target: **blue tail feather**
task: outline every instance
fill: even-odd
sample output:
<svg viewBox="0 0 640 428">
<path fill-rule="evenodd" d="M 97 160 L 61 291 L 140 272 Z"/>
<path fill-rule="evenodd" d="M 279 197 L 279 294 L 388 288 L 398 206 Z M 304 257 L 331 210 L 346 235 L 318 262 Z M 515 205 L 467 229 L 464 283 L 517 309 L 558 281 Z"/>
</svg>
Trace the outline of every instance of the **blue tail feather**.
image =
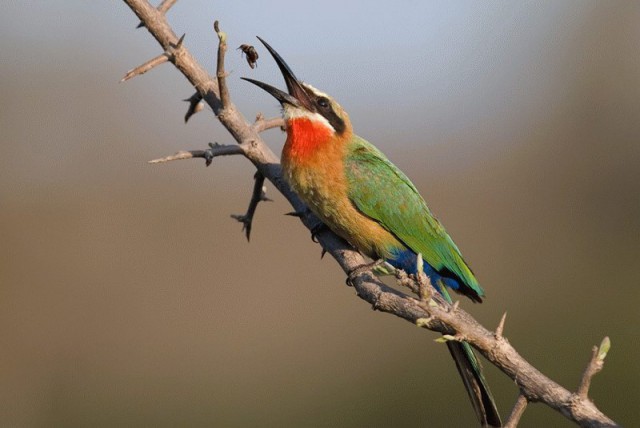
<svg viewBox="0 0 640 428">
<path fill-rule="evenodd" d="M 473 406 L 482 426 L 501 427 L 502 423 L 495 402 L 483 375 L 481 367 L 469 343 L 449 341 L 447 346 L 455 362 Z M 423 260 L 423 271 L 429 278 L 432 284 L 441 295 L 451 304 L 452 300 L 446 288 L 450 288 L 454 290 L 460 290 L 460 283 L 455 279 L 441 275 L 427 262 Z M 393 258 L 385 260 L 397 269 L 401 269 L 410 274 L 415 274 L 417 270 L 417 254 L 407 249 L 402 249 L 394 252 Z"/>
<path fill-rule="evenodd" d="M 417 271 L 417 254 L 410 250 L 406 249 L 394 251 L 393 258 L 385 260 L 390 264 L 397 269 L 401 269 L 410 274 L 415 274 Z M 446 294 L 441 291 L 441 284 L 454 290 L 460 290 L 460 283 L 455 279 L 441 275 L 427 262 L 423 260 L 423 270 L 435 288 L 442 294 Z"/>
</svg>

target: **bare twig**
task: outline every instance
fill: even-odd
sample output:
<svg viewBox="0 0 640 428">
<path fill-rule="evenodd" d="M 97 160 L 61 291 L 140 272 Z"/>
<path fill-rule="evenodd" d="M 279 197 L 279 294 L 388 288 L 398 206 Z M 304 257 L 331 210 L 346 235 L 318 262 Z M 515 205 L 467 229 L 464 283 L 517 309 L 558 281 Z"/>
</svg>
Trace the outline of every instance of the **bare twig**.
<svg viewBox="0 0 640 428">
<path fill-rule="evenodd" d="M 389 287 L 370 274 L 357 275 L 353 282 L 357 295 L 378 310 L 393 314 L 414 324 L 457 338 L 463 338 L 514 381 L 528 401 L 542 402 L 584 427 L 597 426 L 619 426 L 600 411 L 591 401 L 569 391 L 544 375 L 524 359 L 507 340 L 496 338 L 496 334 L 486 329 L 462 309 L 450 310 L 450 306 L 441 300 L 436 292 L 431 297 L 439 304 L 431 305 Z M 218 69 L 217 79 L 210 77 L 185 48 L 181 47 L 173 52 L 171 60 L 179 71 L 185 75 L 217 116 L 220 122 L 243 147 L 243 155 L 253 163 L 261 174 L 273 184 L 289 201 L 305 226 L 311 230 L 319 222 L 308 210 L 283 179 L 278 157 L 269 149 L 261 138 L 257 129 L 250 125 L 229 99 L 222 100 L 220 84 L 224 84 L 224 69 Z M 145 0 L 124 0 L 166 51 L 178 39 L 163 16 Z M 314 234 L 319 243 L 339 264 L 346 273 L 367 263 L 363 257 L 338 236 L 326 228 Z M 583 389 L 588 389 L 588 380 L 586 385 Z"/>
<path fill-rule="evenodd" d="M 259 133 L 269 129 L 276 128 L 278 127 L 284 129 L 284 121 L 282 117 L 278 117 L 267 119 L 266 120 L 260 112 L 256 117 L 256 119 L 252 127 L 255 131 Z"/>
<path fill-rule="evenodd" d="M 222 104 L 222 113 L 230 105 L 229 101 L 230 97 L 227 85 L 226 84 L 226 75 L 224 61 L 227 48 L 226 33 L 222 32 L 219 27 L 219 21 L 214 21 L 214 29 L 218 35 L 219 41 L 217 60 L 217 75 L 220 97 Z"/>
<path fill-rule="evenodd" d="M 526 409 L 528 402 L 527 397 L 521 393 L 518 397 L 510 414 L 504 425 L 504 428 L 516 428 L 523 414 Z"/>
<path fill-rule="evenodd" d="M 125 75 L 120 82 L 124 82 L 132 78 L 145 73 L 155 67 L 168 61 L 170 56 L 166 53 L 157 56 L 137 67 L 128 71 Z"/>
<path fill-rule="evenodd" d="M 604 360 L 610 348 L 610 341 L 609 337 L 605 337 L 602 341 L 599 347 L 594 346 L 592 350 L 592 357 L 584 372 L 579 386 L 577 392 L 578 396 L 582 399 L 587 399 L 591 381 L 594 375 L 601 371 L 604 365 Z"/>
<path fill-rule="evenodd" d="M 175 44 L 170 44 L 163 54 L 157 56 L 137 67 L 127 72 L 120 82 L 124 82 L 132 78 L 145 73 L 153 68 L 170 60 L 173 61 L 174 57 L 174 52 L 181 47 L 185 36 L 184 34 Z"/>
<path fill-rule="evenodd" d="M 209 166 L 212 162 L 213 158 L 220 156 L 239 155 L 245 155 L 245 147 L 241 145 L 223 145 L 216 143 L 209 143 L 209 149 L 203 150 L 179 151 L 172 155 L 148 161 L 151 164 L 166 163 L 171 161 L 198 158 L 203 158 L 206 162 L 206 166 Z"/>
<path fill-rule="evenodd" d="M 266 189 L 264 186 L 265 177 L 258 171 L 254 174 L 254 186 L 251 199 L 247 211 L 244 215 L 232 215 L 230 216 L 243 224 L 243 231 L 245 231 L 247 240 L 250 241 L 250 235 L 252 227 L 252 220 L 259 202 L 264 201 L 272 201 L 266 195 Z"/>
</svg>

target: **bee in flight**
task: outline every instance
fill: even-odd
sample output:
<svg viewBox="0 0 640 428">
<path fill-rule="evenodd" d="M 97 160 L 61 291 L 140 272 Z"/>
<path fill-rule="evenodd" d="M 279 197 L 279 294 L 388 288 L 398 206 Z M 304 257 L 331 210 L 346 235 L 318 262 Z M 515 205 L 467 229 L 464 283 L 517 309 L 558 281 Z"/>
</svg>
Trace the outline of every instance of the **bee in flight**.
<svg viewBox="0 0 640 428">
<path fill-rule="evenodd" d="M 259 56 L 254 46 L 246 44 L 241 44 L 237 49 L 241 50 L 242 54 L 246 55 L 247 62 L 253 70 L 257 65 L 257 61 Z"/>
</svg>

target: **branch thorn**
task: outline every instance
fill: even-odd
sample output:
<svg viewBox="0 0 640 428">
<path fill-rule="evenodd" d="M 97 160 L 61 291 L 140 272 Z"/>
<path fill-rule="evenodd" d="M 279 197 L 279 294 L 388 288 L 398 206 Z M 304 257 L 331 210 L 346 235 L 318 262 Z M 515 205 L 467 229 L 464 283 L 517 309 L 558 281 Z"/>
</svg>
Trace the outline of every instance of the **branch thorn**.
<svg viewBox="0 0 640 428">
<path fill-rule="evenodd" d="M 177 49 L 181 48 L 186 35 L 186 33 L 184 33 L 179 39 L 176 43 L 171 45 L 173 49 L 177 50 Z"/>
<path fill-rule="evenodd" d="M 507 312 L 505 312 L 502 316 L 500 321 L 496 329 L 495 334 L 494 334 L 496 339 L 499 339 L 503 337 L 504 326 L 506 320 Z"/>
</svg>

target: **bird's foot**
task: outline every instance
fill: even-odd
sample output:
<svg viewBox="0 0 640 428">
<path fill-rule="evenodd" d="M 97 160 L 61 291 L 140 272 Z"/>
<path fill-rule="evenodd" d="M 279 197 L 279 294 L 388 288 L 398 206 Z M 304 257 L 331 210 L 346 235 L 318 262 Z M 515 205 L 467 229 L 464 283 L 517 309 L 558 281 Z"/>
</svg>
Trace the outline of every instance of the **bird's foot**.
<svg viewBox="0 0 640 428">
<path fill-rule="evenodd" d="M 348 273 L 348 276 L 346 280 L 346 286 L 352 287 L 356 278 L 363 273 L 371 270 L 375 270 L 382 265 L 386 263 L 384 259 L 378 259 L 376 261 L 359 266 Z"/>
<path fill-rule="evenodd" d="M 328 228 L 327 227 L 326 225 L 320 221 L 318 221 L 315 225 L 311 227 L 311 238 L 313 242 L 318 243 L 317 236 L 317 235 L 321 233 Z"/>
<path fill-rule="evenodd" d="M 311 238 L 313 242 L 318 243 L 317 236 L 325 230 L 328 227 L 314 216 L 316 223 L 310 228 L 311 232 Z M 313 213 L 307 208 L 306 210 L 302 211 L 294 211 L 286 213 L 285 215 L 301 218 Z"/>
</svg>

